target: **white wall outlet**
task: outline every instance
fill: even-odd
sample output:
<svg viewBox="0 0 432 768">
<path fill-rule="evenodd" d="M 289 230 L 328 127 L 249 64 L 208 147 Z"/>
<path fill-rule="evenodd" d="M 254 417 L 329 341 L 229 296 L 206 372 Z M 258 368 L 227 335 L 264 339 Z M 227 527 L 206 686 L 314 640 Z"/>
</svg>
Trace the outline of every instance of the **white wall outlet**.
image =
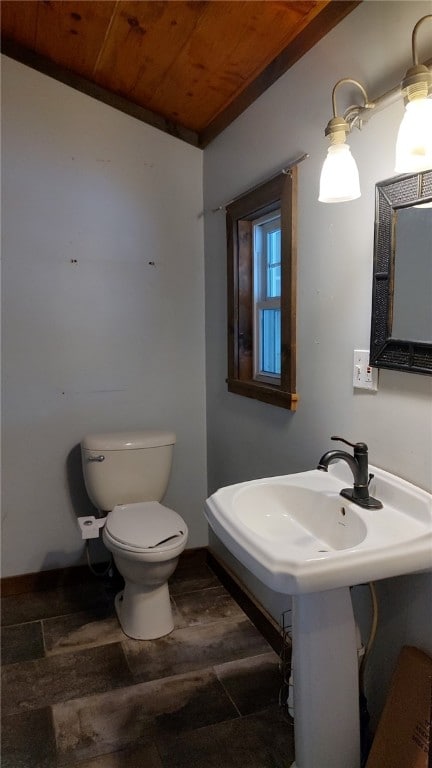
<svg viewBox="0 0 432 768">
<path fill-rule="evenodd" d="M 373 391 L 377 391 L 378 387 L 378 370 L 369 365 L 369 359 L 370 355 L 369 350 L 354 350 L 353 373 L 353 387 Z"/>
</svg>

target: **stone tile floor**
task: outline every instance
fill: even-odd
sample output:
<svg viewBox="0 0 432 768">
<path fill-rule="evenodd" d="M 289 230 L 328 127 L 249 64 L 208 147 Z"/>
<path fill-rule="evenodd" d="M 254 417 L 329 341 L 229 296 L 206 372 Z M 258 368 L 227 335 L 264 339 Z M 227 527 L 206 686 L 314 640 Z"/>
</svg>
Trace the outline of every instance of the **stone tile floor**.
<svg viewBox="0 0 432 768">
<path fill-rule="evenodd" d="M 280 684 L 279 659 L 205 563 L 202 554 L 184 557 L 170 583 L 176 628 L 169 636 L 151 641 L 135 641 L 122 634 L 113 609 L 114 584 L 98 578 L 81 585 L 2 599 L 2 768 L 200 768 L 286 768 L 293 759 L 293 728 L 285 719 L 277 704 Z"/>
</svg>

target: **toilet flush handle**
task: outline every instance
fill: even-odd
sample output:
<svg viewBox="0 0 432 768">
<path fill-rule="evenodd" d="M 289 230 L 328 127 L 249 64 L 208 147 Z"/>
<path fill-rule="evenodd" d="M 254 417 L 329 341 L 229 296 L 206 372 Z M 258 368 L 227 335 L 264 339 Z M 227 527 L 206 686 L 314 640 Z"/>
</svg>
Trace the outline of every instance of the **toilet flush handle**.
<svg viewBox="0 0 432 768">
<path fill-rule="evenodd" d="M 100 455 L 96 456 L 89 456 L 88 459 L 89 462 L 102 462 L 105 460 L 105 456 L 103 455 Z"/>
</svg>

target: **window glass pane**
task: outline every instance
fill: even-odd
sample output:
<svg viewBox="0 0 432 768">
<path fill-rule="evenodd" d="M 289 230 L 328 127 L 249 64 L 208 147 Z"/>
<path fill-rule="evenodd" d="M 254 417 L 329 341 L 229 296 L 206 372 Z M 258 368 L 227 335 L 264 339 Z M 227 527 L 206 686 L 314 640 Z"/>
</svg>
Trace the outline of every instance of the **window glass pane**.
<svg viewBox="0 0 432 768">
<path fill-rule="evenodd" d="M 263 373 L 281 374 L 281 314 L 280 309 L 264 309 L 260 311 L 261 317 L 261 369 Z"/>
<path fill-rule="evenodd" d="M 267 270 L 266 282 L 267 298 L 280 297 L 281 293 L 281 268 L 280 264 L 281 254 L 281 229 L 276 229 L 267 233 L 266 240 Z"/>
</svg>

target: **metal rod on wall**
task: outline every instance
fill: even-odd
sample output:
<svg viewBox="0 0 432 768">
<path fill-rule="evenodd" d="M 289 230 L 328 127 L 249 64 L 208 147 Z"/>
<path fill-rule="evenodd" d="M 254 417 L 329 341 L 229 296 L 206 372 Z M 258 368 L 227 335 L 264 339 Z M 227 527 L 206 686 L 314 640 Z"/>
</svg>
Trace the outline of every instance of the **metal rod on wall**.
<svg viewBox="0 0 432 768">
<path fill-rule="evenodd" d="M 304 153 L 294 160 L 289 162 L 283 167 L 278 171 L 268 178 L 267 178 L 255 185 L 252 189 L 248 189 L 247 192 L 252 192 L 259 187 L 265 182 L 270 181 L 275 178 L 281 174 L 289 174 L 292 168 L 298 165 L 306 159 L 310 157 L 309 153 Z M 220 211 L 225 212 L 227 207 L 243 196 L 244 192 L 234 198 L 223 204 L 211 210 L 212 214 Z"/>
</svg>

